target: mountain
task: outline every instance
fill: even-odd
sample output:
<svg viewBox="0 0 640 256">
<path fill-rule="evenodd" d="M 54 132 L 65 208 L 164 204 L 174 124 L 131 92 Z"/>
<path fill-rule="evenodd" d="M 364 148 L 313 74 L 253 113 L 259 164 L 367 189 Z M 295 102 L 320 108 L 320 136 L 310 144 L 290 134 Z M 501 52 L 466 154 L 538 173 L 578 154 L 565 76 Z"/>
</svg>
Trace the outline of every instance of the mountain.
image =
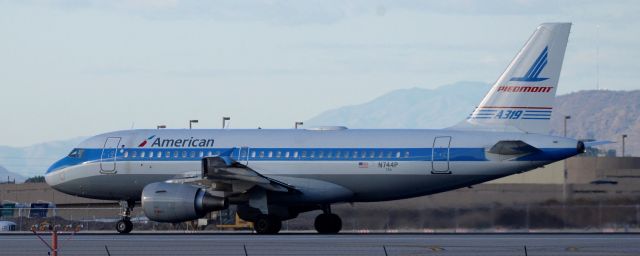
<svg viewBox="0 0 640 256">
<path fill-rule="evenodd" d="M 490 88 L 488 84 L 477 82 L 460 82 L 433 89 L 413 88 L 396 90 L 381 96 L 369 102 L 358 105 L 349 106 L 327 111 L 305 122 L 305 126 L 342 125 L 352 128 L 442 128 L 450 126 L 464 119 L 475 107 Z"/>
<path fill-rule="evenodd" d="M 477 82 L 460 82 L 433 89 L 416 88 L 395 90 L 363 104 L 342 107 L 322 113 L 305 122 L 305 126 L 342 125 L 353 128 L 443 128 L 452 126 L 465 119 L 478 104 L 489 89 L 490 85 Z M 624 91 L 590 90 L 561 95 L 557 96 L 551 121 L 551 134 L 563 135 L 564 115 L 572 116 L 567 123 L 567 136 L 575 138 L 620 141 L 621 134 L 628 134 L 626 150 L 627 155 L 640 156 L 640 90 Z M 620 143 L 609 145 L 603 148 L 620 150 Z"/>
<path fill-rule="evenodd" d="M 626 145 L 626 155 L 640 156 L 640 90 L 626 91 L 590 90 L 562 95 L 556 98 L 554 112 L 551 119 L 552 128 L 551 133 L 557 135 L 563 135 L 564 118 L 565 114 L 571 117 L 567 122 L 567 136 L 575 138 L 588 139 L 608 140 L 620 142 L 622 134 L 627 134 Z M 615 143 L 602 148 L 616 149 L 620 154 L 621 148 L 621 143 Z"/>
<path fill-rule="evenodd" d="M 0 146 L 0 166 L 3 166 L 11 172 L 25 177 L 29 177 L 43 174 L 51 164 L 70 152 L 84 137 L 72 138 L 74 139 L 41 143 L 25 147 L 20 147 Z"/>
<path fill-rule="evenodd" d="M 18 174 L 11 172 L 4 167 L 2 166 L 0 166 L 0 183 L 4 183 L 10 181 L 14 181 L 18 183 L 19 183 L 23 182 L 26 178 Z"/>
</svg>

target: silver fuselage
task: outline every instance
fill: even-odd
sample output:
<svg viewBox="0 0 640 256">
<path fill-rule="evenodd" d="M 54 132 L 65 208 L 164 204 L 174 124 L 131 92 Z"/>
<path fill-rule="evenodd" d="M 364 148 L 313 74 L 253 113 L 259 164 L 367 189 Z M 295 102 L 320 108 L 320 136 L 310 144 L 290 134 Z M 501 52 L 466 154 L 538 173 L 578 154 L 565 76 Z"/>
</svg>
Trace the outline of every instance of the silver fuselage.
<svg viewBox="0 0 640 256">
<path fill-rule="evenodd" d="M 201 171 L 203 157 L 225 154 L 263 175 L 309 191 L 309 197 L 278 197 L 279 203 L 352 202 L 393 200 L 431 194 L 463 187 L 530 170 L 578 154 L 576 140 L 551 136 L 521 133 L 443 130 L 274 130 L 259 129 L 253 130 L 164 130 L 132 130 L 113 132 L 91 137 L 79 145 L 75 155 L 65 157 L 52 165 L 45 175 L 47 183 L 62 192 L 83 197 L 110 200 L 138 200 L 145 185 L 155 182 L 170 180 L 188 173 L 197 173 Z M 521 140 L 539 149 L 537 153 L 524 156 L 507 157 L 488 153 L 489 148 L 501 140 Z M 332 186 L 340 188 L 338 193 Z"/>
</svg>

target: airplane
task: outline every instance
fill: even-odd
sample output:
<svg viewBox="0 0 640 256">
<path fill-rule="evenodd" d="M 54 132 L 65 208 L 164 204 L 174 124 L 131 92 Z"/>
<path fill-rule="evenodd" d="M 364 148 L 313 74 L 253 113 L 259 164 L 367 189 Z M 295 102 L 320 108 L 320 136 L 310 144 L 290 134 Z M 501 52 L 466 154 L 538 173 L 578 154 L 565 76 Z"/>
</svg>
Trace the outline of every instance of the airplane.
<svg viewBox="0 0 640 256">
<path fill-rule="evenodd" d="M 333 204 L 384 201 L 423 196 L 461 188 L 538 168 L 585 152 L 585 143 L 574 139 L 548 135 L 555 94 L 570 30 L 571 23 L 542 23 L 535 31 L 476 108 L 460 124 L 444 129 L 350 129 L 338 126 L 328 126 L 303 129 L 141 129 L 110 132 L 91 137 L 82 142 L 66 156 L 52 165 L 45 173 L 46 182 L 56 190 L 80 197 L 119 201 L 122 219 L 116 223 L 116 230 L 121 233 L 132 232 L 131 211 L 138 201 L 146 216 L 153 221 L 177 223 L 201 218 L 210 212 L 225 209 L 236 204 L 238 217 L 254 223 L 254 231 L 259 234 L 274 234 L 279 232 L 283 221 L 295 218 L 301 213 L 321 210 L 314 222 L 315 231 L 324 234 L 336 234 L 342 229 L 342 220 L 330 210 Z"/>
</svg>

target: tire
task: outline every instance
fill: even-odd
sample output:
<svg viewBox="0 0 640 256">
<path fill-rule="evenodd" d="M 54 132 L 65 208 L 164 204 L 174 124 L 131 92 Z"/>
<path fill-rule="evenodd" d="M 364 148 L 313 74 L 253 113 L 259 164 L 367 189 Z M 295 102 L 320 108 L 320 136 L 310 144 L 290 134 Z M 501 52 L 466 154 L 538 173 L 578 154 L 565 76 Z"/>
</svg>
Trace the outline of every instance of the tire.
<svg viewBox="0 0 640 256">
<path fill-rule="evenodd" d="M 314 223 L 314 226 L 318 233 L 323 234 L 335 234 L 339 233 L 342 227 L 342 222 L 339 216 L 335 214 L 330 214 L 324 213 L 317 216 Z"/>
<path fill-rule="evenodd" d="M 281 220 L 274 216 L 270 215 L 265 215 L 263 214 L 258 216 L 254 222 L 254 230 L 255 230 L 257 234 L 276 234 L 280 231 L 282 224 Z"/>
<path fill-rule="evenodd" d="M 133 225 L 131 221 L 127 219 L 125 219 L 118 221 L 116 224 L 116 230 L 121 234 L 127 234 L 131 232 L 133 228 Z"/>
</svg>

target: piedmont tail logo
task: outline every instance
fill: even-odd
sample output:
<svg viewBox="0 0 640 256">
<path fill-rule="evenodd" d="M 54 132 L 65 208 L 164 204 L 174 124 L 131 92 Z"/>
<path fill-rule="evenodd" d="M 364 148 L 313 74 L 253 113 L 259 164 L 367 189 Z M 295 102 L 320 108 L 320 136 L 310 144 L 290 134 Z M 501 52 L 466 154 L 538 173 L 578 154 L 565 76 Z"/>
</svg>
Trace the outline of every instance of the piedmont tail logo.
<svg viewBox="0 0 640 256">
<path fill-rule="evenodd" d="M 548 53 L 548 47 L 547 45 L 544 49 L 530 68 L 526 74 L 522 77 L 514 77 L 509 80 L 511 81 L 534 82 L 543 81 L 549 79 L 547 78 L 538 77 L 542 70 L 543 70 L 547 63 Z"/>
</svg>

